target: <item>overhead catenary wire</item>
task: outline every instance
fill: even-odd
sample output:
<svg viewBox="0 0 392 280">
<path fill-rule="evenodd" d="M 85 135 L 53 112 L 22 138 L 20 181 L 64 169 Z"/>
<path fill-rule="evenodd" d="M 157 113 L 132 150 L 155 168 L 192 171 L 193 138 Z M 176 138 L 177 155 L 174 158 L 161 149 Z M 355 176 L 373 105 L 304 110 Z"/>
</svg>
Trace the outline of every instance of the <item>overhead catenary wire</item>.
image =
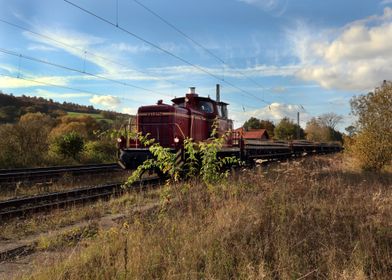
<svg viewBox="0 0 392 280">
<path fill-rule="evenodd" d="M 0 72 L 0 76 L 7 77 L 15 79 L 19 79 L 31 82 L 48 86 L 60 88 L 70 90 L 76 91 L 84 93 L 87 93 L 91 95 L 103 95 L 101 94 L 87 90 L 84 90 L 72 87 L 61 85 L 51 83 L 42 81 L 38 81 L 33 79 L 26 78 L 19 74 L 17 75 L 19 76 L 15 77 L 14 76 L 1 73 Z"/>
<path fill-rule="evenodd" d="M 262 98 L 264 101 L 264 90 L 265 90 L 264 86 L 252 78 L 250 77 L 242 71 L 234 68 L 230 65 L 223 59 L 207 48 L 202 44 L 197 41 L 183 31 L 172 23 L 170 22 L 155 11 L 148 7 L 144 4 L 137 0 L 133 0 L 133 1 L 151 14 L 159 19 L 164 23 L 173 29 L 187 39 L 196 45 L 225 66 L 237 73 L 241 75 L 249 81 L 250 81 L 257 86 L 263 91 L 263 98 Z M 273 102 L 268 102 L 271 103 Z"/>
<path fill-rule="evenodd" d="M 103 94 L 99 94 L 94 92 L 90 92 L 86 90 L 75 89 L 75 88 L 56 85 L 44 82 L 37 81 L 25 78 L 22 78 L 20 73 L 20 63 L 21 59 L 25 59 L 39 63 L 47 65 L 61 69 L 78 73 L 96 78 L 105 80 L 125 86 L 129 86 L 138 88 L 142 90 L 150 91 L 151 92 L 162 96 L 171 98 L 173 96 L 166 94 L 162 93 L 141 87 L 136 86 L 134 85 L 130 85 L 121 81 L 116 80 L 105 77 L 77 69 L 51 62 L 41 59 L 25 55 L 6 49 L 0 48 L 0 52 L 17 57 L 18 57 L 18 70 L 17 77 L 6 75 L 2 75 L 7 77 L 17 78 L 21 77 L 21 78 L 21 79 L 45 85 L 51 86 L 84 92 L 99 95 L 105 95 Z M 129 99 L 122 97 L 118 97 L 121 99 L 134 101 L 133 99 Z M 258 109 L 253 106 L 247 105 L 243 105 L 250 108 Z"/>
<path fill-rule="evenodd" d="M 127 84 L 119 81 L 105 77 L 86 72 L 85 70 L 86 56 L 91 55 L 111 63 L 119 65 L 127 68 L 129 67 L 125 65 L 116 61 L 114 61 L 103 56 L 92 52 L 80 47 L 74 46 L 54 38 L 44 34 L 38 32 L 8 21 L 0 18 L 0 22 L 2 22 L 15 28 L 26 31 L 36 36 L 38 36 L 64 46 L 70 48 L 83 52 L 84 58 L 84 64 L 82 72 L 76 69 L 72 69 L 68 68 L 67 70 L 76 71 L 88 75 L 114 82 L 123 85 Z M 135 69 L 130 69 L 130 70 L 144 74 L 150 75 L 151 74 Z M 157 79 L 171 83 L 175 85 L 177 83 L 160 78 Z M 248 105 L 243 105 L 249 108 L 259 109 L 260 108 Z M 21 56 L 19 56 L 18 63 L 18 70 L 21 59 Z M 53 65 L 53 62 L 51 66 L 61 66 L 59 65 Z M 155 91 L 151 91 L 159 94 L 161 94 Z M 264 103 L 269 104 L 263 100 Z M 210 51 L 207 48 L 206 51 Z M 26 59 L 26 56 L 22 57 Z M 220 57 L 216 56 L 218 60 L 218 58 Z M 44 62 L 47 64 L 47 61 Z M 226 64 L 226 66 L 230 66 Z M 195 42 L 197 41 L 192 40 Z M 164 95 L 167 96 L 169 95 Z"/>
<path fill-rule="evenodd" d="M 132 32 L 109 20 L 97 14 L 78 5 L 68 0 L 63 1 L 86 13 L 113 27 L 118 29 L 127 34 L 147 44 L 176 59 L 181 61 L 186 64 L 191 66 L 208 75 L 238 90 L 244 94 L 251 96 L 256 99 L 266 104 L 270 104 L 269 103 L 257 96 L 243 89 L 238 87 L 232 83 L 226 80 L 224 80 L 215 74 L 207 70 L 202 67 L 191 62 L 169 51 L 146 39 Z"/>
<path fill-rule="evenodd" d="M 107 94 L 92 91 L 63 85 L 60 85 L 48 82 L 40 81 L 37 80 L 24 77 L 20 74 L 16 77 L 9 75 L 1 73 L 0 72 L 0 76 L 6 77 L 18 80 L 18 79 L 34 83 L 52 87 L 70 90 L 82 93 L 86 93 L 90 95 L 102 96 L 106 96 Z M 120 99 L 134 102 L 136 101 L 131 98 L 121 97 L 117 97 Z"/>
<path fill-rule="evenodd" d="M 76 72 L 85 75 L 105 80 L 125 86 L 126 86 L 150 92 L 162 95 L 163 96 L 170 97 L 172 96 L 162 93 L 149 89 L 131 84 L 121 81 L 109 78 L 99 75 L 80 70 L 66 66 L 55 63 L 25 55 L 8 50 L 1 48 L 0 47 L 0 52 L 22 58 L 48 65 L 66 70 Z"/>
<path fill-rule="evenodd" d="M 154 79 L 152 80 L 164 81 L 174 85 L 178 86 L 178 84 L 172 81 L 167 80 L 160 77 L 155 77 L 149 73 L 147 72 L 142 71 L 138 69 L 130 68 L 126 65 L 117 61 L 115 61 L 104 56 L 95 53 L 80 47 L 74 46 L 64 42 L 56 39 L 52 37 L 38 32 L 8 21 L 0 18 L 0 22 L 4 23 L 15 28 L 26 31 L 39 37 L 52 41 L 65 47 L 71 48 L 80 52 L 84 55 L 84 56 L 86 60 L 86 55 L 91 55 L 95 57 L 103 60 L 110 63 L 121 66 L 125 68 L 125 70 L 129 70 L 134 71 L 141 74 L 150 76 Z"/>
<path fill-rule="evenodd" d="M 210 50 L 187 34 L 170 22 L 164 18 L 156 12 L 139 1 L 137 0 L 133 0 L 134 2 L 140 6 L 159 19 L 167 25 L 176 31 L 184 37 L 202 49 L 211 56 L 213 57 L 225 66 L 226 66 L 233 70 L 258 86 L 263 90 L 263 86 L 253 79 L 249 77 L 243 72 L 237 69 L 232 68 L 232 67 L 221 58 Z"/>
</svg>

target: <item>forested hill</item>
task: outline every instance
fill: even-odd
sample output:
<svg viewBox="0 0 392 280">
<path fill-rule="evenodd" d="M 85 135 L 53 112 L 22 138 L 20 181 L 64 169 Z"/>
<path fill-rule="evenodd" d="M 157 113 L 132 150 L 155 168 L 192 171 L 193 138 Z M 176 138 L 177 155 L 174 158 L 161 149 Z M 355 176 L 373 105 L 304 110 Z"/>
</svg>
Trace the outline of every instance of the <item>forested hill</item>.
<svg viewBox="0 0 392 280">
<path fill-rule="evenodd" d="M 90 114 L 100 114 L 105 115 L 106 118 L 111 119 L 122 116 L 128 116 L 128 115 L 115 112 L 96 109 L 92 106 L 86 106 L 73 103 L 64 102 L 62 103 L 56 102 L 51 99 L 47 99 L 40 97 L 32 97 L 23 95 L 21 96 L 14 96 L 11 94 L 6 94 L 0 91 L 0 123 L 11 123 L 15 122 L 23 115 L 27 113 L 32 113 L 39 112 L 51 115 L 53 117 L 63 115 L 68 112 L 72 112 Z"/>
</svg>

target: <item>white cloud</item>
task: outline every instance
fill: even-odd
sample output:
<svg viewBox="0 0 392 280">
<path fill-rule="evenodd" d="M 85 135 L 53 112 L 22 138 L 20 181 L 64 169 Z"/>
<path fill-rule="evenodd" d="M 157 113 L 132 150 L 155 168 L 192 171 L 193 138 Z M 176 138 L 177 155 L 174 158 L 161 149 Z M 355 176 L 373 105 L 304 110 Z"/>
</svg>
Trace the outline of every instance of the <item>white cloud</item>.
<svg viewBox="0 0 392 280">
<path fill-rule="evenodd" d="M 272 91 L 276 93 L 282 93 L 287 92 L 287 88 L 283 86 L 279 86 L 272 88 Z"/>
<path fill-rule="evenodd" d="M 392 4 L 392 0 L 384 0 L 380 2 L 381 5 L 385 5 Z"/>
<path fill-rule="evenodd" d="M 302 109 L 298 107 L 298 105 L 278 103 L 275 102 L 269 105 L 255 110 L 242 112 L 237 110 L 238 111 L 232 111 L 233 113 L 231 115 L 233 120 L 235 120 L 235 127 L 241 127 L 245 121 L 252 117 L 255 117 L 259 119 L 270 120 L 277 123 L 285 117 L 296 121 L 297 116 L 297 112 L 300 111 L 300 123 L 302 127 L 305 127 L 306 123 L 311 117 L 308 113 L 302 111 Z"/>
<path fill-rule="evenodd" d="M 150 74 L 146 73 L 142 73 L 136 70 L 131 69 L 126 65 L 130 62 L 124 62 L 124 58 L 127 53 L 135 54 L 143 52 L 147 52 L 152 50 L 148 45 L 132 45 L 125 43 L 115 43 L 109 44 L 104 38 L 93 36 L 80 32 L 58 28 L 46 27 L 35 27 L 42 34 L 46 35 L 48 38 L 37 36 L 27 32 L 23 33 L 27 38 L 40 44 L 31 45 L 34 48 L 43 50 L 43 48 L 62 50 L 87 62 L 98 66 L 101 70 L 100 75 L 109 79 L 122 80 L 156 80 L 160 77 L 154 77 Z"/>
<path fill-rule="evenodd" d="M 0 64 L 0 69 L 4 70 L 9 73 L 12 74 L 12 73 L 16 73 L 18 72 L 18 68 L 12 65 L 6 64 Z"/>
<path fill-rule="evenodd" d="M 152 50 L 152 48 L 146 45 L 132 45 L 125 43 L 112 43 L 109 48 L 114 52 L 127 52 L 132 54 L 136 54 L 144 52 L 151 52 Z"/>
<path fill-rule="evenodd" d="M 2 76 L 0 76 L 0 88 L 21 88 L 49 86 L 45 84 L 51 84 L 61 86 L 66 86 L 67 84 L 67 77 L 56 76 L 44 77 L 36 77 L 32 80 L 37 81 L 35 82 L 23 79 L 23 75 L 21 79 L 20 79 L 16 77 Z"/>
<path fill-rule="evenodd" d="M 94 95 L 93 97 L 89 99 L 90 102 L 94 104 L 101 105 L 108 108 L 113 109 L 115 109 L 119 104 L 120 106 L 121 102 L 120 98 L 114 96 L 108 95 L 104 96 L 103 94 L 102 96 Z"/>
<path fill-rule="evenodd" d="M 57 98 L 68 99 L 72 99 L 80 97 L 89 97 L 93 94 L 86 93 L 70 92 L 66 93 L 62 93 L 54 92 L 47 90 L 37 89 L 35 92 L 36 95 L 48 98 Z"/>
<path fill-rule="evenodd" d="M 257 7 L 276 16 L 280 16 L 286 11 L 287 5 L 287 0 L 237 0 Z"/>
<path fill-rule="evenodd" d="M 308 81 L 314 81 L 326 88 L 333 88 L 345 90 L 358 90 L 362 91 L 372 89 L 384 79 L 389 79 L 392 75 L 392 23 L 391 21 L 392 9 L 385 7 L 383 16 L 373 16 L 361 21 L 357 21 L 344 27 L 340 32 L 331 39 L 330 32 L 316 34 L 308 30 L 304 26 L 300 26 L 298 30 L 290 35 L 293 39 L 294 51 L 302 66 L 296 74 L 299 78 Z"/>
<path fill-rule="evenodd" d="M 223 72 L 221 68 L 212 68 L 202 67 L 203 69 L 216 76 L 221 77 L 223 73 L 225 77 L 238 78 L 244 78 L 244 74 L 248 77 L 259 77 L 282 76 L 291 76 L 295 74 L 301 68 L 296 65 L 286 65 L 282 66 L 268 65 L 255 65 L 254 67 L 242 68 L 226 68 Z M 200 75 L 205 75 L 205 72 L 191 66 L 168 66 L 170 67 L 151 68 L 150 71 L 157 74 L 161 73 L 165 73 L 169 79 L 178 79 L 185 74 Z"/>
<path fill-rule="evenodd" d="M 36 51 L 56 51 L 56 48 L 50 47 L 45 45 L 39 44 L 30 44 L 27 49 L 29 50 Z"/>
<path fill-rule="evenodd" d="M 138 108 L 137 108 L 126 107 L 122 109 L 122 113 L 125 113 L 131 115 L 136 115 Z"/>
</svg>

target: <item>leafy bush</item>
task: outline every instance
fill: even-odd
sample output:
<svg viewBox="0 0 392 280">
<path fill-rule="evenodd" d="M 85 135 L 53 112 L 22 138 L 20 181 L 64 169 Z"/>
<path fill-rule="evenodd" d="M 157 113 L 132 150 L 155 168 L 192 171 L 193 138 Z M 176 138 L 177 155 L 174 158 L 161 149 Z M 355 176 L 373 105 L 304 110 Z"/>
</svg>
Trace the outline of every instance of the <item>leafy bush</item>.
<svg viewBox="0 0 392 280">
<path fill-rule="evenodd" d="M 61 156 L 65 158 L 79 159 L 81 154 L 84 149 L 84 140 L 80 135 L 75 132 L 71 132 L 69 133 L 64 135 L 56 138 L 53 144 L 52 148 L 54 152 Z"/>
<path fill-rule="evenodd" d="M 85 144 L 83 156 L 85 161 L 90 162 L 94 162 L 98 163 L 103 162 L 112 162 L 116 160 L 116 150 L 117 150 L 115 146 L 112 142 L 104 141 L 90 141 Z"/>
<path fill-rule="evenodd" d="M 228 176 L 228 170 L 223 172 L 224 168 L 239 162 L 235 157 L 229 157 L 219 158 L 217 154 L 225 141 L 226 135 L 217 138 L 217 124 L 215 121 L 212 128 L 211 138 L 204 142 L 196 143 L 191 139 L 185 139 L 184 144 L 184 152 L 185 162 L 178 160 L 178 154 L 171 153 L 170 148 L 164 148 L 158 143 L 153 143 L 155 139 L 147 140 L 148 135 L 144 136 L 139 135 L 139 140 L 146 146 L 151 145 L 149 149 L 153 157 L 147 160 L 135 170 L 126 182 L 127 185 L 131 184 L 139 179 L 145 171 L 150 170 L 158 171 L 158 173 L 169 176 L 171 182 L 178 182 L 182 174 L 186 178 L 190 178 L 199 177 L 207 184 L 215 183 Z"/>
<path fill-rule="evenodd" d="M 358 117 L 357 126 L 358 133 L 354 138 L 352 149 L 354 155 L 358 160 L 362 169 L 373 170 L 380 170 L 385 166 L 392 163 L 392 83 L 384 82 L 384 84 L 373 92 L 351 99 L 351 105 L 353 114 Z"/>
</svg>

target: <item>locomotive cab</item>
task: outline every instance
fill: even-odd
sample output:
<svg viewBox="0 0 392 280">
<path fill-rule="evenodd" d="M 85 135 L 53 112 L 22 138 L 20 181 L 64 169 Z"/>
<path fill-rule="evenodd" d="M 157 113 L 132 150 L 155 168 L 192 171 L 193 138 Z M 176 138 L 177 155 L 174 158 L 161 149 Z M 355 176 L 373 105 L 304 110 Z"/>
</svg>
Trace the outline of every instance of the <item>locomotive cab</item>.
<svg viewBox="0 0 392 280">
<path fill-rule="evenodd" d="M 218 92 L 219 87 L 217 87 L 217 100 L 214 100 L 209 97 L 199 97 L 196 93 L 194 87 L 190 87 L 190 92 L 184 97 L 176 98 L 172 100 L 175 107 L 180 107 L 188 109 L 190 113 L 189 133 L 188 137 L 193 139 L 196 142 L 208 139 L 211 135 L 213 122 L 217 119 L 218 125 L 218 135 L 221 135 L 233 128 L 233 124 L 231 120 L 228 119 L 227 103 L 221 102 L 219 96 Z"/>
</svg>

